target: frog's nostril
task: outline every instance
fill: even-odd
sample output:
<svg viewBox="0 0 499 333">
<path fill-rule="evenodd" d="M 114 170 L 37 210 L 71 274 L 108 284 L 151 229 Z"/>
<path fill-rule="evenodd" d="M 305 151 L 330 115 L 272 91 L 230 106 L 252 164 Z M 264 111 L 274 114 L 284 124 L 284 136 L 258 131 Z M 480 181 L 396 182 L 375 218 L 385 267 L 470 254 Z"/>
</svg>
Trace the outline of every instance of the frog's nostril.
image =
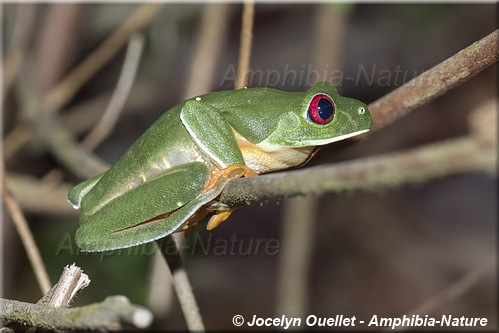
<svg viewBox="0 0 499 333">
<path fill-rule="evenodd" d="M 359 115 L 363 115 L 366 111 L 366 108 L 364 107 L 359 107 L 358 112 Z"/>
</svg>

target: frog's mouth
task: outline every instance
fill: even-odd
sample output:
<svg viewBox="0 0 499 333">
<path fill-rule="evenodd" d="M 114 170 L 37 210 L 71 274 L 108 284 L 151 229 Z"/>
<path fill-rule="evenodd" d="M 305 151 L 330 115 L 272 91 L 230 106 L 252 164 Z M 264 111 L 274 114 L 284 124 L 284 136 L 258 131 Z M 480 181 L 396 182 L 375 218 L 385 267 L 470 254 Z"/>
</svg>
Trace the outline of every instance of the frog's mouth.
<svg viewBox="0 0 499 333">
<path fill-rule="evenodd" d="M 367 132 L 370 130 L 368 129 L 365 129 L 358 131 L 338 136 L 330 138 L 322 139 L 306 140 L 300 141 L 300 145 L 307 146 L 320 146 L 347 139 Z"/>
</svg>

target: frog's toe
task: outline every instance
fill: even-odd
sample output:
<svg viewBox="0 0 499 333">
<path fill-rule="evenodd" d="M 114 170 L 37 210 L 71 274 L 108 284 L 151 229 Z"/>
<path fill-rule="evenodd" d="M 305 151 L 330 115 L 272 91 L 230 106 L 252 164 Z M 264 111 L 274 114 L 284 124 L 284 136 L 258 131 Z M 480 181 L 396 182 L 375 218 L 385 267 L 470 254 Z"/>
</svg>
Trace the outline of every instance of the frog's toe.
<svg viewBox="0 0 499 333">
<path fill-rule="evenodd" d="M 230 209 L 232 210 L 220 211 L 211 216 L 207 224 L 207 230 L 211 230 L 217 227 L 217 226 L 228 218 L 234 210 Z"/>
</svg>

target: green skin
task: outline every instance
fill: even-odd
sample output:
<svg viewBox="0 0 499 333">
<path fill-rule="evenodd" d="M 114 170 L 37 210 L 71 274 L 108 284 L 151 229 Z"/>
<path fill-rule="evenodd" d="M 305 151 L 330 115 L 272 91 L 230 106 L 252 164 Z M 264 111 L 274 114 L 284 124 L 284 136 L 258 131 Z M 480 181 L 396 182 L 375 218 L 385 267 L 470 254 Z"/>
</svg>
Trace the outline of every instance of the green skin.
<svg viewBox="0 0 499 333">
<path fill-rule="evenodd" d="M 341 140 L 368 131 L 373 124 L 365 103 L 356 100 L 340 96 L 335 87 L 327 83 L 318 83 L 305 92 L 285 92 L 268 88 L 255 88 L 215 92 L 191 99 L 177 105 L 161 116 L 123 155 L 107 172 L 74 186 L 69 193 L 69 202 L 76 208 L 81 208 L 80 226 L 76 233 L 76 243 L 84 251 L 103 251 L 128 247 L 156 240 L 183 229 L 188 219 L 204 206 L 218 197 L 228 180 L 223 178 L 208 190 L 203 190 L 214 173 L 234 164 L 242 164 L 262 173 L 302 164 L 310 158 L 314 147 Z M 315 124 L 306 115 L 311 100 L 317 94 L 326 94 L 333 100 L 335 109 L 333 120 L 327 124 Z M 279 161 L 261 166 L 255 152 L 278 157 Z M 243 149 L 233 130 L 254 147 L 253 155 Z M 151 220 L 167 212 L 172 212 L 168 217 Z"/>
</svg>

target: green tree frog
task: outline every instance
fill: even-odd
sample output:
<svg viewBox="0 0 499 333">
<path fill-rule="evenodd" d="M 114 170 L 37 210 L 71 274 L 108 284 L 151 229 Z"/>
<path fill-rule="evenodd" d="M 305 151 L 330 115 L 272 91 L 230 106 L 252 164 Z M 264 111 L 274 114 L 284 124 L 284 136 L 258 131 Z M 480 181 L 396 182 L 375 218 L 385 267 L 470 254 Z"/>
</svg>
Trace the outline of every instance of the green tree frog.
<svg viewBox="0 0 499 333">
<path fill-rule="evenodd" d="M 327 83 L 318 83 L 305 92 L 286 92 L 268 88 L 246 88 L 238 90 L 214 92 L 184 101 L 163 114 L 121 157 L 108 171 L 74 186 L 69 193 L 69 201 L 75 208 L 81 208 L 80 225 L 76 233 L 76 243 L 84 251 L 103 251 L 128 247 L 156 240 L 178 231 L 189 229 L 211 212 L 207 228 L 212 229 L 229 216 L 232 211 L 216 208 L 216 199 L 230 179 L 255 175 L 302 165 L 312 157 L 317 147 L 367 132 L 373 124 L 366 105 L 357 100 L 341 96 L 335 87 Z"/>
</svg>

